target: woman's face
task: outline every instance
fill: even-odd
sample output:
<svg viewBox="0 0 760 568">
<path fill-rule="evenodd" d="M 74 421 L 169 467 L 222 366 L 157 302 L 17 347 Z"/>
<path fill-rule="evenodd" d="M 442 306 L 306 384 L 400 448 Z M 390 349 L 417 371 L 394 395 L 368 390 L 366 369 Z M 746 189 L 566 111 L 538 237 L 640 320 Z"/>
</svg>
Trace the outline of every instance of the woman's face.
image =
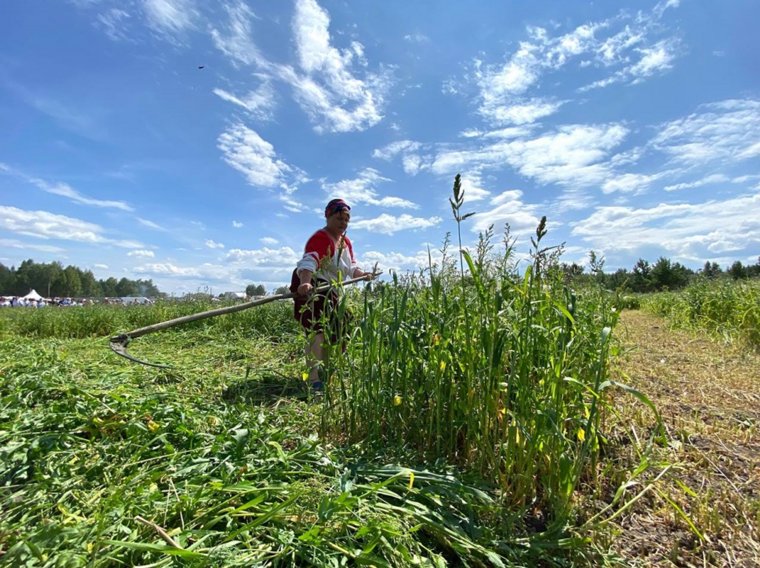
<svg viewBox="0 0 760 568">
<path fill-rule="evenodd" d="M 332 233 L 337 236 L 344 234 L 346 232 L 350 218 L 350 213 L 347 211 L 342 211 L 337 213 L 336 213 L 327 218 L 327 229 Z"/>
</svg>

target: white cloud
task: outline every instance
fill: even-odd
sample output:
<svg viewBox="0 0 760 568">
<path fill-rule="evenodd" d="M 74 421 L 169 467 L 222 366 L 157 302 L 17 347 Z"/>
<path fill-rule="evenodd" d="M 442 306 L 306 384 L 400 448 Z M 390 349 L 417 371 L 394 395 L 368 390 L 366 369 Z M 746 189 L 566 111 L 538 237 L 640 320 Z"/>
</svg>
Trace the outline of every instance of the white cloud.
<svg viewBox="0 0 760 568">
<path fill-rule="evenodd" d="M 290 70 L 282 70 L 282 76 L 294 87 L 298 101 L 316 125 L 316 131 L 339 132 L 360 131 L 377 124 L 382 118 L 381 108 L 383 104 L 384 93 L 388 86 L 388 78 L 383 74 L 366 73 L 364 79 L 359 78 L 352 68 L 366 66 L 362 44 L 354 41 L 347 48 L 340 50 L 332 46 L 329 30 L 330 19 L 326 11 L 313 0 L 297 0 L 292 24 L 300 66 L 305 75 L 300 76 Z"/>
<path fill-rule="evenodd" d="M 191 0 L 143 0 L 143 9 L 149 26 L 160 33 L 171 36 L 176 36 L 181 33 L 194 27 L 194 21 L 198 17 L 198 13 Z"/>
<path fill-rule="evenodd" d="M 394 196 L 380 196 L 375 188 L 379 184 L 392 181 L 380 175 L 376 169 L 367 168 L 360 173 L 358 178 L 344 180 L 334 183 L 323 183 L 322 186 L 330 198 L 339 197 L 344 199 L 353 206 L 359 204 L 365 204 L 386 207 L 396 207 L 417 209 L 418 205 L 413 202 L 403 198 Z"/>
<path fill-rule="evenodd" d="M 652 146 L 668 155 L 675 162 L 691 166 L 700 166 L 715 160 L 734 162 L 751 157 L 755 154 L 760 142 L 760 101 L 749 99 L 727 100 L 702 106 L 694 113 L 684 118 L 662 124 L 658 128 L 658 134 L 652 139 Z"/>
<path fill-rule="evenodd" d="M 235 228 L 241 228 L 245 225 L 243 223 L 235 220 L 232 221 L 232 226 Z"/>
<path fill-rule="evenodd" d="M 267 265 L 283 267 L 286 266 L 295 267 L 295 265 L 301 257 L 290 247 L 285 246 L 277 249 L 266 247 L 259 249 L 231 249 L 225 256 L 225 260 L 237 263 L 241 263 L 247 266 L 256 266 Z"/>
<path fill-rule="evenodd" d="M 416 32 L 411 34 L 407 34 L 404 36 L 404 40 L 411 43 L 422 44 L 426 44 L 430 42 L 429 37 L 419 32 Z"/>
<path fill-rule="evenodd" d="M 635 251 L 647 247 L 661 248 L 672 254 L 697 258 L 709 252 L 722 252 L 758 249 L 760 245 L 760 194 L 740 196 L 723 201 L 712 200 L 700 203 L 662 204 L 649 208 L 610 206 L 598 207 L 588 218 L 573 224 L 572 234 L 584 238 L 594 249 Z"/>
<path fill-rule="evenodd" d="M 273 120 L 273 111 L 276 105 L 276 100 L 274 88 L 269 80 L 265 80 L 257 90 L 248 92 L 244 97 L 240 98 L 220 88 L 216 88 L 212 91 L 220 98 L 243 108 L 253 117 L 260 120 Z"/>
<path fill-rule="evenodd" d="M 39 210 L 35 211 L 20 209 L 8 206 L 0 206 L 0 228 L 19 234 L 43 239 L 66 240 L 89 243 L 102 244 L 110 244 L 124 248 L 145 248 L 140 242 L 111 239 L 103 236 L 104 229 L 99 225 L 74 218 Z"/>
<path fill-rule="evenodd" d="M 719 183 L 725 183 L 732 181 L 726 175 L 720 174 L 714 174 L 692 182 L 685 182 L 669 185 L 664 187 L 664 191 L 669 192 L 695 188 L 707 185 Z"/>
<path fill-rule="evenodd" d="M 377 233 L 391 235 L 400 231 L 425 229 L 436 226 L 441 223 L 442 219 L 436 216 L 428 218 L 424 218 L 414 217 L 407 214 L 403 214 L 397 217 L 387 214 L 383 214 L 373 219 L 362 219 L 352 222 L 352 229 L 362 229 Z"/>
<path fill-rule="evenodd" d="M 649 175 L 633 173 L 617 174 L 606 181 L 602 184 L 602 189 L 603 193 L 608 194 L 615 192 L 640 194 L 644 192 L 656 181 L 665 175 L 664 173 Z"/>
<path fill-rule="evenodd" d="M 214 269 L 220 268 L 213 265 L 205 264 L 201 266 L 184 267 L 171 263 L 150 263 L 135 267 L 134 266 L 133 271 L 139 274 L 144 274 L 166 276 L 181 278 L 195 278 L 208 277 L 219 273 Z"/>
<path fill-rule="evenodd" d="M 476 232 L 482 232 L 492 225 L 498 230 L 508 223 L 512 234 L 517 236 L 522 233 L 534 231 L 540 219 L 536 205 L 527 204 L 522 201 L 523 191 L 514 189 L 502 192 L 491 199 L 490 203 L 491 207 L 488 211 L 477 213 L 471 217 L 472 221 L 471 231 Z"/>
<path fill-rule="evenodd" d="M 524 176 L 535 179 L 543 183 L 556 183 L 567 187 L 598 186 L 612 175 L 612 166 L 608 161 L 612 152 L 625 138 L 628 133 L 627 127 L 617 124 L 601 125 L 562 125 L 555 131 L 530 139 L 503 141 L 483 146 L 476 150 L 443 150 L 436 157 L 432 167 L 434 172 L 446 175 L 468 168 L 487 168 L 502 167 L 506 162 Z"/>
<path fill-rule="evenodd" d="M 132 257 L 139 257 L 152 258 L 155 256 L 154 251 L 142 249 L 134 250 L 127 253 L 127 256 Z"/>
<path fill-rule="evenodd" d="M 234 168 L 244 174 L 249 183 L 254 186 L 269 187 L 279 187 L 288 191 L 292 190 L 288 184 L 288 179 L 301 175 L 299 171 L 278 158 L 273 145 L 260 137 L 258 133 L 242 124 L 238 123 L 229 128 L 219 136 L 218 147 L 222 152 L 227 163 Z"/>
<path fill-rule="evenodd" d="M 643 78 L 648 77 L 657 72 L 663 71 L 672 68 L 672 62 L 674 58 L 674 46 L 668 42 L 663 41 L 651 47 L 641 49 L 641 59 L 629 69 L 629 74 L 634 78 L 634 82 L 638 82 Z"/>
<path fill-rule="evenodd" d="M 100 14 L 96 18 L 96 26 L 102 30 L 109 38 L 115 41 L 123 41 L 128 39 L 127 28 L 127 24 L 131 17 L 129 13 L 119 8 L 112 8 Z"/>
<path fill-rule="evenodd" d="M 221 243 L 216 242 L 210 239 L 209 239 L 205 241 L 205 245 L 207 248 L 214 249 L 221 249 L 225 248 L 225 245 Z"/>
<path fill-rule="evenodd" d="M 152 221 L 138 217 L 137 220 L 140 224 L 152 229 L 160 231 L 166 232 L 167 230 L 156 223 Z"/>
<path fill-rule="evenodd" d="M 270 237 L 264 237 L 259 239 L 263 244 L 268 245 L 273 245 L 278 244 L 279 241 L 277 239 Z"/>
<path fill-rule="evenodd" d="M 11 249 L 32 250 L 52 254 L 56 254 L 60 255 L 65 252 L 65 249 L 56 246 L 35 244 L 21 241 L 14 239 L 0 239 L 0 249 Z"/>
<path fill-rule="evenodd" d="M 537 99 L 532 99 L 528 101 L 512 104 L 495 105 L 494 107 L 482 107 L 481 112 L 488 118 L 496 121 L 499 123 L 509 123 L 518 125 L 534 123 L 539 119 L 554 114 L 565 102 L 555 102 Z"/>
<path fill-rule="evenodd" d="M 403 168 L 406 173 L 413 176 L 426 168 L 431 158 L 422 155 L 418 152 L 422 147 L 421 143 L 408 140 L 401 140 L 389 144 L 382 148 L 374 149 L 372 157 L 388 161 L 400 154 Z"/>
<path fill-rule="evenodd" d="M 262 55 L 251 39 L 251 28 L 250 19 L 255 16 L 247 5 L 242 2 L 238 1 L 225 6 L 229 19 L 229 23 L 226 29 L 221 31 L 216 28 L 211 28 L 211 34 L 215 47 L 229 57 L 234 64 L 257 65 L 263 68 L 269 68 L 270 64 Z"/>
<path fill-rule="evenodd" d="M 39 178 L 24 173 L 14 169 L 6 164 L 2 164 L 0 171 L 19 178 L 39 188 L 48 193 L 66 198 L 76 203 L 104 208 L 113 208 L 125 211 L 133 211 L 132 207 L 123 201 L 109 200 L 102 200 L 89 197 L 83 195 L 69 185 L 63 182 L 51 183 Z"/>
</svg>

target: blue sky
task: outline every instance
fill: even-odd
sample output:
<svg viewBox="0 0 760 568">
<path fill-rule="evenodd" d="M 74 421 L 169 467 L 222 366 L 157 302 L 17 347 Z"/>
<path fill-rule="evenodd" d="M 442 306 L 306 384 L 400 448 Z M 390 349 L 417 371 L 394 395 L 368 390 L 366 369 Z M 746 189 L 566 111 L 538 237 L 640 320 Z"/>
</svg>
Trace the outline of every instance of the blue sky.
<svg viewBox="0 0 760 568">
<path fill-rule="evenodd" d="M 590 249 L 606 257 L 605 269 L 631 268 L 639 257 L 654 261 L 661 255 L 698 269 L 707 261 L 755 263 L 760 252 L 760 37 L 760 4 L 754 0 L 629 2 L 464 2 L 340 0 L 217 1 L 183 0 L 78 0 L 37 2 L 7 0 L 0 10 L 0 262 L 11 267 L 28 258 L 91 269 L 97 278 L 150 278 L 166 293 L 241 290 L 251 282 L 272 288 L 286 283 L 309 235 L 321 225 L 325 201 L 339 195 L 354 207 L 349 233 L 361 264 L 405 272 L 427 264 L 427 249 L 438 250 L 447 232 L 456 232 L 448 200 L 456 172 L 464 176 L 465 210 L 478 212 L 464 223 L 463 239 L 470 246 L 491 223 L 499 236 L 508 222 L 522 254 L 542 214 L 548 216 L 548 244 L 566 243 L 565 261 L 586 264 Z"/>
</svg>

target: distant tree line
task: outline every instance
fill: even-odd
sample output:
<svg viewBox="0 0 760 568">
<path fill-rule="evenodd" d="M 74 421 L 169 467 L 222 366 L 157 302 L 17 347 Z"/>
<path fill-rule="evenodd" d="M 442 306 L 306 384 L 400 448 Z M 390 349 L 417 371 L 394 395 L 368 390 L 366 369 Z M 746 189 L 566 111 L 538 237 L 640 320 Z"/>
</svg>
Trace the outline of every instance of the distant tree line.
<svg viewBox="0 0 760 568">
<path fill-rule="evenodd" d="M 161 297 L 165 296 L 151 280 L 130 280 L 126 278 L 117 279 L 113 277 L 97 280 L 90 270 L 83 270 L 71 265 L 64 267 L 60 262 L 44 263 L 36 263 L 30 259 L 22 262 L 18 268 L 13 267 L 9 268 L 0 263 L 0 295 L 11 296 L 24 296 L 33 288 L 44 297 L 91 297 L 123 297 L 130 296 Z"/>
<path fill-rule="evenodd" d="M 706 262 L 702 269 L 696 271 L 661 256 L 653 265 L 641 257 L 630 270 L 622 268 L 608 274 L 604 270 L 604 258 L 591 251 L 589 260 L 590 270 L 586 273 L 583 266 L 574 263 L 561 265 L 568 278 L 577 281 L 594 281 L 609 289 L 624 289 L 629 291 L 642 293 L 669 290 L 675 290 L 685 287 L 694 279 L 700 277 L 712 280 L 720 278 L 738 280 L 753 278 L 760 278 L 760 256 L 756 264 L 745 266 L 742 262 L 737 260 L 724 270 L 715 262 Z"/>
</svg>

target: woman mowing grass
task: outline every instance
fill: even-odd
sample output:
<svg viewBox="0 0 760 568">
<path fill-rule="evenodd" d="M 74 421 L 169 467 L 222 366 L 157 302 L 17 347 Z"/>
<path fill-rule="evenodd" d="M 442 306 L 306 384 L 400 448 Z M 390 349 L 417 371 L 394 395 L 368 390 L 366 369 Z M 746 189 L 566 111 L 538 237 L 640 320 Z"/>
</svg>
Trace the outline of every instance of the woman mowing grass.
<svg viewBox="0 0 760 568">
<path fill-rule="evenodd" d="M 313 390 L 321 390 L 323 386 L 319 376 L 319 370 L 325 358 L 325 325 L 327 325 L 331 343 L 336 343 L 344 338 L 347 326 L 347 312 L 336 309 L 338 305 L 338 293 L 335 289 L 319 294 L 312 294 L 313 290 L 321 284 L 365 276 L 372 279 L 372 274 L 365 272 L 358 267 L 355 259 L 351 241 L 345 234 L 350 220 L 350 207 L 343 199 L 333 199 L 326 205 L 325 212 L 326 225 L 311 235 L 306 244 L 303 257 L 297 264 L 292 276 L 290 290 L 296 294 L 294 305 L 294 316 L 303 326 L 310 338 L 306 351 L 307 366 L 309 370 L 308 377 Z"/>
</svg>

